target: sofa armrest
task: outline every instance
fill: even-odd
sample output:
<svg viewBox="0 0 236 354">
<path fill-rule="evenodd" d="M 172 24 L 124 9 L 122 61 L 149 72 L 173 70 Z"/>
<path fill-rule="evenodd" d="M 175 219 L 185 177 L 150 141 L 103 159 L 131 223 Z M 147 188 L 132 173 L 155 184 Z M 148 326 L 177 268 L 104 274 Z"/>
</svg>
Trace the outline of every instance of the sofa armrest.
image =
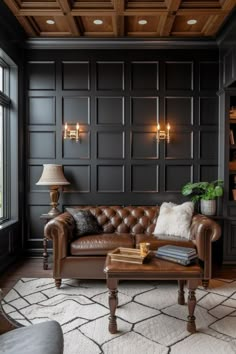
<svg viewBox="0 0 236 354">
<path fill-rule="evenodd" d="M 191 227 L 190 229 L 191 233 L 191 237 L 197 248 L 198 254 L 199 259 L 204 262 L 204 275 L 205 279 L 211 279 L 212 254 L 212 250 L 211 243 L 219 239 L 221 235 L 221 229 L 220 225 L 213 220 L 201 214 L 197 214 L 193 216 Z"/>
<path fill-rule="evenodd" d="M 67 256 L 68 250 L 68 245 L 73 238 L 73 232 L 75 228 L 75 222 L 73 217 L 68 212 L 64 212 L 66 213 L 61 214 L 48 222 L 45 226 L 44 231 L 44 236 L 48 239 L 53 240 L 53 252 L 54 262 L 58 262 L 63 258 Z"/>
</svg>

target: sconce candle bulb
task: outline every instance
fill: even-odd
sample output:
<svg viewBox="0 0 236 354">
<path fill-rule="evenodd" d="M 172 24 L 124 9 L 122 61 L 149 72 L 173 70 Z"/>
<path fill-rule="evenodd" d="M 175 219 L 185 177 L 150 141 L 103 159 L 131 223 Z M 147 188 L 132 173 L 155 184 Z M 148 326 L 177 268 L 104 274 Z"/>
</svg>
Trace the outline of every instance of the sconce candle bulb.
<svg viewBox="0 0 236 354">
<path fill-rule="evenodd" d="M 68 127 L 67 123 L 65 123 L 64 134 L 64 139 L 68 138 L 67 137 L 67 131 Z"/>
<path fill-rule="evenodd" d="M 78 142 L 79 138 L 79 123 L 77 123 L 76 126 L 76 142 Z"/>
<path fill-rule="evenodd" d="M 159 144 L 160 140 L 166 140 L 168 144 L 170 141 L 170 124 L 168 123 L 165 130 L 161 130 L 160 125 L 158 122 L 157 128 L 156 139 Z"/>
<path fill-rule="evenodd" d="M 79 123 L 76 123 L 76 125 L 69 125 L 66 123 L 65 122 L 64 131 L 64 139 L 76 140 L 74 141 L 79 142 L 80 142 L 80 127 Z"/>
</svg>

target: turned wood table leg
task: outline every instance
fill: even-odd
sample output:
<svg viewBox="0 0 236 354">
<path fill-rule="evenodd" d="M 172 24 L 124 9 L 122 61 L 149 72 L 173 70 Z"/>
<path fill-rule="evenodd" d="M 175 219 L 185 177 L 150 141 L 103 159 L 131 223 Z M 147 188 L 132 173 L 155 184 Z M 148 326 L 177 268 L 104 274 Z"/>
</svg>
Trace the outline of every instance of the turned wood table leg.
<svg viewBox="0 0 236 354">
<path fill-rule="evenodd" d="M 56 278 L 55 281 L 56 288 L 58 288 L 58 290 L 61 286 L 61 282 L 62 282 L 61 278 Z"/>
<path fill-rule="evenodd" d="M 43 239 L 43 250 L 44 248 L 43 255 L 43 269 L 46 270 L 48 269 L 48 257 L 47 244 L 47 240 L 45 236 Z"/>
<path fill-rule="evenodd" d="M 183 305 L 185 304 L 184 291 L 184 287 L 185 281 L 183 280 L 178 280 L 178 284 L 179 288 L 178 293 L 178 303 L 179 305 Z"/>
<path fill-rule="evenodd" d="M 118 280 L 116 279 L 107 279 L 107 285 L 109 293 L 109 303 L 110 313 L 109 320 L 109 324 L 108 328 L 110 333 L 113 334 L 117 333 L 117 325 L 116 318 L 115 314 L 118 303 L 118 295 L 117 297 L 118 289 L 117 291 Z"/>
<path fill-rule="evenodd" d="M 203 279 L 202 282 L 202 286 L 203 286 L 206 291 L 209 286 L 209 280 L 207 279 Z"/>
<path fill-rule="evenodd" d="M 188 292 L 189 290 L 188 299 L 188 310 L 189 312 L 187 326 L 187 330 L 191 333 L 195 333 L 196 331 L 195 317 L 194 314 L 196 303 L 195 291 L 198 285 L 198 280 L 192 279 L 194 280 L 188 280 Z"/>
</svg>

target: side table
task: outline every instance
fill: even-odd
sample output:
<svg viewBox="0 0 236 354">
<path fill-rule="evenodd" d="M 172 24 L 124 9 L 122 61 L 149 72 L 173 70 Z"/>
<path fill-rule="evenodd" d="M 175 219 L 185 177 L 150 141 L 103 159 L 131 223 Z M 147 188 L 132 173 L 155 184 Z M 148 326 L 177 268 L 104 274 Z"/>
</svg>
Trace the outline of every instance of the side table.
<svg viewBox="0 0 236 354">
<path fill-rule="evenodd" d="M 47 249 L 47 239 L 44 233 L 43 242 L 43 269 L 46 270 L 48 269 L 48 257 L 49 257 Z M 40 217 L 40 219 L 44 220 L 44 222 L 45 226 L 48 222 L 60 214 L 54 215 L 46 214 L 42 214 Z"/>
</svg>

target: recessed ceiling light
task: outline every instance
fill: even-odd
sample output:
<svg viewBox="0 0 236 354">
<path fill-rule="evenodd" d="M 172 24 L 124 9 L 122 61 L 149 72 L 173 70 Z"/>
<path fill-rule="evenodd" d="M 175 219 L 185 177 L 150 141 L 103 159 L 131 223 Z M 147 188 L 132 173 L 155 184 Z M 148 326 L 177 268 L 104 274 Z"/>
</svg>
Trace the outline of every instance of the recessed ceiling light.
<svg viewBox="0 0 236 354">
<path fill-rule="evenodd" d="M 93 21 L 94 24 L 99 25 L 103 24 L 103 21 L 99 19 L 97 19 Z"/>
<path fill-rule="evenodd" d="M 193 19 L 191 19 L 187 21 L 187 24 L 192 25 L 196 24 L 197 22 L 197 20 Z"/>
<path fill-rule="evenodd" d="M 55 23 L 55 21 L 53 20 L 46 20 L 46 23 L 50 25 L 56 24 Z"/>
<path fill-rule="evenodd" d="M 140 20 L 137 22 L 141 25 L 143 25 L 147 24 L 147 20 Z"/>
</svg>

